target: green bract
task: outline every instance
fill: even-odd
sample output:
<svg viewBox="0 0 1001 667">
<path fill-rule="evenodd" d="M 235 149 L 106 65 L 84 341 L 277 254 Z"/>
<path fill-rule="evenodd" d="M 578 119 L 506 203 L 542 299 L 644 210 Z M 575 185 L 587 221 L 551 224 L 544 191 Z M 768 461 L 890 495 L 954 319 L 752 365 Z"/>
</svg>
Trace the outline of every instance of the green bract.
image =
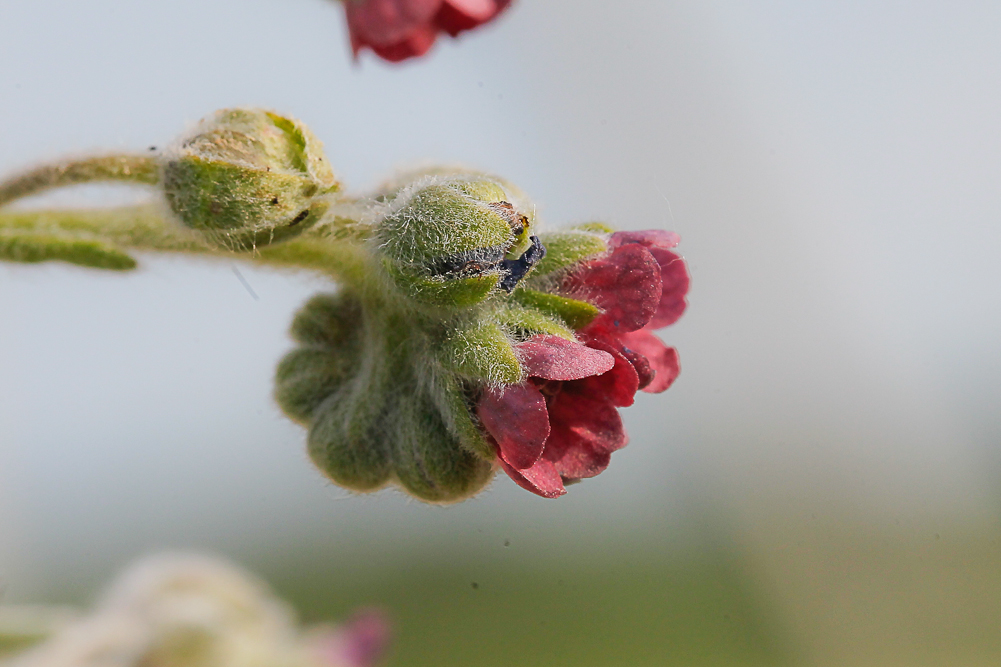
<svg viewBox="0 0 1001 667">
<path fill-rule="evenodd" d="M 338 191 L 339 185 L 322 151 L 322 145 L 304 125 L 295 120 L 261 109 L 224 109 L 201 121 L 191 134 L 166 151 L 162 171 L 163 188 L 170 207 L 185 225 L 203 232 L 216 243 L 231 250 L 251 248 L 295 235 L 315 222 L 326 209 L 326 201 L 318 196 Z"/>
</svg>

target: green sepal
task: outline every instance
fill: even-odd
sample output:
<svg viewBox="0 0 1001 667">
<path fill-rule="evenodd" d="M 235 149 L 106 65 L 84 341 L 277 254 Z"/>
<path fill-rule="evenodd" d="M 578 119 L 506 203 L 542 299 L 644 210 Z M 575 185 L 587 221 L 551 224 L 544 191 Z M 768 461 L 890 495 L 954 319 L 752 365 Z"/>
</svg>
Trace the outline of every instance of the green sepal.
<svg viewBox="0 0 1001 667">
<path fill-rule="evenodd" d="M 309 424 L 320 405 L 341 388 L 350 371 L 349 365 L 341 355 L 333 355 L 329 349 L 303 347 L 297 348 L 286 354 L 279 364 L 275 376 L 275 399 L 286 415 L 293 420 L 304 425 Z"/>
<path fill-rule="evenodd" d="M 498 273 L 486 273 L 479 275 L 461 277 L 425 276 L 415 271 L 395 265 L 386 258 L 383 264 L 390 276 L 405 295 L 419 303 L 444 308 L 465 308 L 481 302 L 496 286 L 500 279 Z"/>
<path fill-rule="evenodd" d="M 379 488 L 389 481 L 393 468 L 392 439 L 395 435 L 392 426 L 395 396 L 406 374 L 404 351 L 398 349 L 395 354 L 386 340 L 376 332 L 383 322 L 359 322 L 361 343 L 356 357 L 357 366 L 352 376 L 346 379 L 340 388 L 326 398 L 315 411 L 308 435 L 308 449 L 313 462 L 338 484 L 357 491 L 371 491 Z"/>
<path fill-rule="evenodd" d="M 611 234 L 616 230 L 603 222 L 592 222 L 584 223 L 572 226 L 571 229 L 592 232 L 600 234 Z"/>
<path fill-rule="evenodd" d="M 490 461 L 495 459 L 494 447 L 485 438 L 484 431 L 475 416 L 473 402 L 469 398 L 469 394 L 455 377 L 445 374 L 438 382 L 430 394 L 450 431 L 458 438 L 460 445 L 470 452 Z"/>
<path fill-rule="evenodd" d="M 134 269 L 137 264 L 133 258 L 117 248 L 98 240 L 43 233 L 2 233 L 0 237 L 0 260 L 28 263 L 35 263 L 47 261 L 64 261 L 76 265 L 100 269 L 124 271 Z"/>
<path fill-rule="evenodd" d="M 570 230 L 538 234 L 540 239 L 546 248 L 546 256 L 537 264 L 533 273 L 533 278 L 544 276 L 558 271 L 577 263 L 586 258 L 600 254 L 607 250 L 607 243 L 604 236 L 595 232 Z"/>
<path fill-rule="evenodd" d="M 533 304 L 531 307 L 508 306 L 497 310 L 497 318 L 499 322 L 508 328 L 516 331 L 520 338 L 527 338 L 535 334 L 555 335 L 572 341 L 576 340 L 572 330 L 565 325 L 561 319 L 545 314 L 552 311 L 544 311 Z"/>
<path fill-rule="evenodd" d="M 478 323 L 467 328 L 458 328 L 450 330 L 447 339 L 442 342 L 440 353 L 440 359 L 443 366 L 468 378 L 492 383 L 515 384 L 522 380 L 523 372 L 509 339 L 497 324 L 489 323 Z"/>
<path fill-rule="evenodd" d="M 356 491 L 372 491 L 382 487 L 389 481 L 392 470 L 390 447 L 390 433 L 384 432 L 385 412 L 381 401 L 367 402 L 368 397 L 380 398 L 379 393 L 387 391 L 388 387 L 367 386 L 357 387 L 348 382 L 342 389 L 326 400 L 317 414 L 308 434 L 308 452 L 315 465 L 337 484 Z"/>
<path fill-rule="evenodd" d="M 288 353 L 278 365 L 275 378 L 275 399 L 284 412 L 292 419 L 306 426 L 311 422 L 316 411 L 326 400 L 340 389 L 350 375 L 357 370 L 359 345 L 356 324 L 360 315 L 359 304 L 346 294 L 323 294 L 312 298 L 296 315 L 291 328 L 292 337 L 302 345 Z"/>
<path fill-rule="evenodd" d="M 290 334 L 295 341 L 305 345 L 323 346 L 332 349 L 341 348 L 356 338 L 358 325 L 361 320 L 361 305 L 353 295 L 344 291 L 334 294 L 320 294 L 311 298 L 297 313 L 290 328 Z"/>
<path fill-rule="evenodd" d="M 550 293 L 524 288 L 517 288 L 512 295 L 513 299 L 524 306 L 558 317 L 574 330 L 580 330 L 589 324 L 601 311 L 595 306 L 587 302 L 574 299 Z"/>
<path fill-rule="evenodd" d="M 476 493 L 488 482 L 494 471 L 492 463 L 463 448 L 457 438 L 448 430 L 437 409 L 425 395 L 402 395 L 395 410 L 397 426 L 394 440 L 397 478 L 408 492 L 425 501 L 443 503 L 459 501 Z"/>
</svg>

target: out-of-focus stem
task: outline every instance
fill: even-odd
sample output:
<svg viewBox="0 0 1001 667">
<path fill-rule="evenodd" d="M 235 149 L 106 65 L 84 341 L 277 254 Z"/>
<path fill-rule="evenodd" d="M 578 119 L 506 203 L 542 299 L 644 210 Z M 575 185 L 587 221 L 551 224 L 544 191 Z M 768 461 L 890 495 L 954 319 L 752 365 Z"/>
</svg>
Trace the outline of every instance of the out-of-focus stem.
<svg viewBox="0 0 1001 667">
<path fill-rule="evenodd" d="M 138 155 L 108 155 L 67 161 L 41 166 L 0 182 L 0 207 L 16 200 L 52 188 L 81 183 L 107 181 L 122 181 L 153 185 L 159 181 L 159 161 L 154 157 Z"/>
</svg>

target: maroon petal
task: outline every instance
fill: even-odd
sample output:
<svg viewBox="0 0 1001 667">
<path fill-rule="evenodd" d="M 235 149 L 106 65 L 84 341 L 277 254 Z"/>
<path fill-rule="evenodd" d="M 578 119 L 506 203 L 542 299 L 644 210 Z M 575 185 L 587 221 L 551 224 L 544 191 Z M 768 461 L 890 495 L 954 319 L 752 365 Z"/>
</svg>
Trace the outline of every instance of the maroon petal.
<svg viewBox="0 0 1001 667">
<path fill-rule="evenodd" d="M 409 42 L 414 32 L 429 27 L 443 0 L 348 0 L 344 3 L 348 25 L 353 41 L 361 45 L 386 48 Z"/>
<path fill-rule="evenodd" d="M 603 397 L 617 407 L 626 407 L 632 405 L 634 401 L 634 395 L 639 389 L 640 379 L 637 371 L 629 360 L 617 346 L 608 341 L 600 339 L 590 339 L 587 345 L 604 351 L 615 359 L 612 369 L 600 375 L 575 382 L 571 390 L 578 393 L 588 393 L 594 396 Z"/>
<path fill-rule="evenodd" d="M 618 412 L 612 404 L 601 397 L 581 392 L 578 383 L 564 383 L 564 391 L 550 401 L 551 432 L 544 451 L 542 460 L 552 462 L 560 476 L 576 479 L 596 476 L 607 467 L 610 454 L 628 443 Z"/>
<path fill-rule="evenodd" d="M 609 239 L 609 247 L 613 249 L 628 243 L 637 243 L 649 248 L 661 248 L 668 249 L 677 246 L 680 241 L 680 237 L 677 233 L 663 230 L 645 230 L 641 231 L 624 231 L 613 233 Z"/>
<path fill-rule="evenodd" d="M 519 358 L 530 376 L 551 380 L 575 380 L 604 373 L 613 367 L 615 360 L 610 354 L 554 335 L 536 335 L 526 341 L 515 345 Z"/>
<path fill-rule="evenodd" d="M 514 482 L 523 488 L 540 496 L 548 498 L 555 498 L 565 494 L 566 490 L 561 477 L 552 463 L 543 459 L 539 461 L 529 469 L 518 470 L 507 464 L 504 460 L 499 459 L 502 468 Z"/>
<path fill-rule="evenodd" d="M 585 406 L 577 402 L 572 420 L 568 418 L 555 421 L 542 460 L 551 462 L 563 478 L 577 479 L 593 477 L 605 470 L 609 464 L 611 452 L 625 445 L 626 439 L 617 411 L 606 401 L 596 412 L 586 415 L 578 411 Z M 553 405 L 573 403 L 569 396 L 561 395 L 562 401 L 553 401 Z M 591 404 L 584 409 L 592 409 L 597 406 Z M 558 413 L 564 411 L 557 407 Z"/>
<path fill-rule="evenodd" d="M 454 37 L 463 31 L 475 28 L 491 20 L 508 5 L 510 0 L 445 0 L 434 21 L 437 27 Z"/>
<path fill-rule="evenodd" d="M 563 480 L 576 480 L 594 477 L 606 470 L 610 462 L 611 454 L 600 452 L 584 447 L 576 448 L 554 449 L 552 464 Z"/>
<path fill-rule="evenodd" d="M 423 27 L 414 31 L 406 40 L 390 45 L 381 45 L 371 44 L 367 45 L 378 55 L 389 62 L 399 62 L 412 57 L 422 56 L 430 50 L 436 39 L 435 31 L 428 27 Z M 357 47 L 354 51 L 357 55 Z"/>
<path fill-rule="evenodd" d="M 620 353 L 629 361 L 637 375 L 638 380 L 637 389 L 640 390 L 645 389 L 653 380 L 656 374 L 649 361 L 643 354 L 624 346 L 620 342 Z"/>
<path fill-rule="evenodd" d="M 618 247 L 609 255 L 590 261 L 568 277 L 563 287 L 570 295 L 595 303 L 605 312 L 590 324 L 589 328 L 606 330 L 612 334 L 638 330 L 647 324 L 656 312 L 661 296 L 661 279 L 659 265 L 648 249 L 638 244 L 628 244 Z"/>
<path fill-rule="evenodd" d="M 658 338 L 647 330 L 624 334 L 620 338 L 622 344 L 629 349 L 639 353 L 646 357 L 656 374 L 652 381 L 642 390 L 649 393 L 660 393 L 670 387 L 680 373 L 680 361 L 676 349 L 668 347 Z"/>
<path fill-rule="evenodd" d="M 497 443 L 501 459 L 515 468 L 524 469 L 531 467 L 541 456 L 550 431 L 549 419 L 544 396 L 534 385 L 526 384 L 507 386 L 503 390 L 487 389 L 477 405 L 477 413 L 484 427 Z"/>
<path fill-rule="evenodd" d="M 684 259 L 675 253 L 668 250 L 653 248 L 651 252 L 657 260 L 661 268 L 662 290 L 661 297 L 655 315 L 647 325 L 648 329 L 658 329 L 672 324 L 678 320 L 686 309 L 687 303 L 685 298 L 689 290 L 690 278 Z"/>
</svg>

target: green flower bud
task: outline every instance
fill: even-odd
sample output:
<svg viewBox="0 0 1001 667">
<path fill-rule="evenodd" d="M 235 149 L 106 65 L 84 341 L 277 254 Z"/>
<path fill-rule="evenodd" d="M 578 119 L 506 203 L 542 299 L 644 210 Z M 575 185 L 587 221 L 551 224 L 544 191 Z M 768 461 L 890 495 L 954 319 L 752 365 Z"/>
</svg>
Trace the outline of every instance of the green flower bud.
<svg viewBox="0 0 1001 667">
<path fill-rule="evenodd" d="M 203 232 L 217 244 L 228 249 L 245 250 L 296 235 L 316 221 L 327 208 L 327 202 L 320 196 L 338 191 L 340 186 L 324 156 L 321 143 L 301 122 L 263 110 L 238 108 L 221 110 L 201 121 L 192 133 L 166 152 L 163 167 L 163 185 L 169 206 L 185 225 Z"/>
<path fill-rule="evenodd" d="M 484 176 L 427 176 L 387 197 L 387 208 L 379 223 L 376 233 L 386 271 L 404 294 L 419 303 L 442 307 L 468 307 L 481 302 L 494 291 L 510 292 L 545 255 L 545 249 L 532 232 L 532 224 L 529 216 L 515 208 L 510 200 L 514 199 L 502 183 Z"/>
</svg>

